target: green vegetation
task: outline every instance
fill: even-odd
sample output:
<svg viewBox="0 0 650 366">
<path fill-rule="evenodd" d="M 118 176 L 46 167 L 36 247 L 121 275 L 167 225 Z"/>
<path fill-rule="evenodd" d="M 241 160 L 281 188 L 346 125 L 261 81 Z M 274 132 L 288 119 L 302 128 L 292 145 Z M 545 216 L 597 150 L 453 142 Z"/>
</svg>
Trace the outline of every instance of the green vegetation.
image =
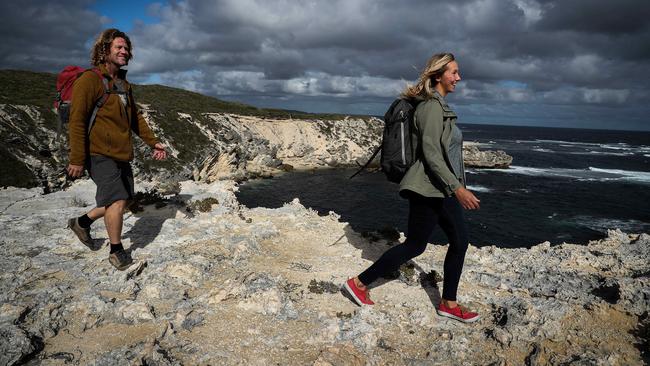
<svg viewBox="0 0 650 366">
<path fill-rule="evenodd" d="M 344 118 L 348 115 L 336 114 L 312 114 L 299 111 L 275 109 L 262 109 L 241 103 L 224 101 L 216 98 L 185 90 L 159 85 L 134 85 L 133 88 L 134 97 L 139 103 L 150 104 L 158 111 L 164 106 L 164 110 L 171 112 L 181 112 L 193 114 L 212 113 L 226 113 L 273 118 L 319 119 L 320 120 L 339 120 Z M 360 116 L 360 118 L 365 118 L 365 116 Z"/>
<path fill-rule="evenodd" d="M 56 75 L 52 74 L 17 70 L 0 70 L 0 104 L 29 105 L 35 105 L 45 120 L 46 126 L 50 128 L 56 128 L 56 116 L 53 110 L 53 104 L 56 94 L 55 86 L 56 84 Z"/>
<path fill-rule="evenodd" d="M 0 156 L 3 174 L 0 174 L 0 186 L 5 187 L 9 186 L 24 187 L 33 187 L 38 185 L 38 180 L 27 166 L 5 150 L 4 148 L 0 148 Z"/>
<path fill-rule="evenodd" d="M 143 211 L 145 206 L 149 205 L 154 204 L 156 209 L 161 208 L 166 206 L 167 204 L 165 200 L 162 196 L 156 189 L 149 190 L 136 192 L 129 205 L 128 210 L 133 213 L 138 213 Z"/>
<path fill-rule="evenodd" d="M 212 205 L 214 204 L 218 204 L 219 202 L 216 198 L 212 197 L 209 197 L 202 200 L 196 201 L 191 202 L 186 209 L 190 212 L 197 212 L 195 211 L 204 212 L 210 212 L 212 209 Z"/>
<path fill-rule="evenodd" d="M 90 205 L 81 197 L 74 195 L 70 201 L 70 205 L 74 207 L 86 207 Z"/>
<path fill-rule="evenodd" d="M 0 103 L 4 103 L 30 105 L 35 105 L 41 107 L 51 107 L 56 94 L 55 86 L 56 82 L 56 75 L 47 73 L 13 70 L 0 70 Z"/>
<path fill-rule="evenodd" d="M 340 290 L 340 286 L 332 282 L 326 281 L 317 281 L 313 279 L 309 282 L 308 288 L 311 293 L 321 294 L 326 293 L 338 293 Z"/>
<path fill-rule="evenodd" d="M 421 272 L 420 275 L 420 282 L 422 286 L 430 286 L 435 288 L 439 288 L 438 287 L 437 283 L 442 282 L 443 278 L 441 274 L 434 270 L 433 270 L 429 272 Z"/>
</svg>

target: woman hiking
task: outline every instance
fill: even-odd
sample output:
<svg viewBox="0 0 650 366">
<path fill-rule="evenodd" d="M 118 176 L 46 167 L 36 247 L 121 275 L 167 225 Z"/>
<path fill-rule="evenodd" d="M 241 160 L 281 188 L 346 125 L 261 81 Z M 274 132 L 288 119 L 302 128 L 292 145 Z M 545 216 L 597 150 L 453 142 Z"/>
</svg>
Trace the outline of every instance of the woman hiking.
<svg viewBox="0 0 650 366">
<path fill-rule="evenodd" d="M 400 183 L 400 196 L 409 200 L 408 234 L 405 242 L 388 250 L 372 265 L 356 277 L 349 279 L 343 286 L 355 302 L 360 305 L 373 305 L 367 287 L 376 280 L 397 270 L 402 264 L 424 252 L 431 234 L 438 223 L 449 239 L 449 246 L 444 263 L 444 275 L 442 299 L 436 311 L 438 315 L 467 323 L 480 319 L 479 314 L 461 309 L 457 302 L 457 291 L 468 243 L 467 232 L 462 208 L 469 210 L 479 209 L 479 201 L 465 186 L 464 164 L 462 158 L 462 133 L 456 125 L 456 116 L 444 100 L 447 94 L 454 92 L 457 82 L 461 79 L 457 62 L 451 53 L 434 54 L 429 60 L 416 85 L 408 86 L 402 94 L 403 98 L 416 99 L 420 101 L 416 108 L 411 136 L 415 146 L 416 160 Z"/>
</svg>

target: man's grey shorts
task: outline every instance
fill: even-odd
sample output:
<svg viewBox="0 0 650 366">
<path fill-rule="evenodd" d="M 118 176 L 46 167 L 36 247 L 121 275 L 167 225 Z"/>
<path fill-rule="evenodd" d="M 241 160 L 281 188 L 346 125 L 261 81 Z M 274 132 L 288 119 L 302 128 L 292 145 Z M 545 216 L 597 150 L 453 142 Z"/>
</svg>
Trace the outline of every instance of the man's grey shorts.
<svg viewBox="0 0 650 366">
<path fill-rule="evenodd" d="M 96 201 L 97 207 L 104 207 L 109 205 L 118 200 L 128 200 L 133 198 L 134 194 L 134 184 L 133 173 L 129 162 L 117 161 L 107 157 L 99 155 L 91 155 L 89 170 L 91 178 L 97 186 L 96 197 Z"/>
</svg>

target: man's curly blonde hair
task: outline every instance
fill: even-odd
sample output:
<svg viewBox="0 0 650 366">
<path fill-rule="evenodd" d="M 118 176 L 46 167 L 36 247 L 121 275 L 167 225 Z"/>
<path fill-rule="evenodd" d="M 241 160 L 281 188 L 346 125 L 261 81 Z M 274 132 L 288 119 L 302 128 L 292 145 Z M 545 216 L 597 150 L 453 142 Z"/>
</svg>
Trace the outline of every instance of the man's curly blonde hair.
<svg viewBox="0 0 650 366">
<path fill-rule="evenodd" d="M 122 38 L 126 41 L 129 51 L 128 60 L 132 60 L 132 52 L 133 50 L 131 42 L 128 36 L 123 32 L 115 28 L 111 28 L 103 31 L 98 37 L 91 50 L 91 64 L 94 66 L 99 66 L 105 63 L 110 52 L 111 45 L 114 39 L 118 38 Z"/>
</svg>

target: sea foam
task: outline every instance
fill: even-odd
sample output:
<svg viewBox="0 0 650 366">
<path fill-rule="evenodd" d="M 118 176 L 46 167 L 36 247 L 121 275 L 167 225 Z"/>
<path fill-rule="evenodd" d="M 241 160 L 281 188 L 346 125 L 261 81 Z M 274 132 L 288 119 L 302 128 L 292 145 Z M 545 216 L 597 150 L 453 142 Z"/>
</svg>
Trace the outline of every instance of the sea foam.
<svg viewBox="0 0 650 366">
<path fill-rule="evenodd" d="M 625 181 L 641 183 L 650 183 L 650 172 L 638 171 L 632 171 L 613 169 L 606 169 L 594 167 L 590 167 L 586 169 L 547 168 L 540 168 L 517 166 L 512 166 L 507 169 L 497 169 L 491 170 L 511 174 L 518 174 L 532 176 L 559 177 L 570 178 L 587 181 Z"/>
</svg>

